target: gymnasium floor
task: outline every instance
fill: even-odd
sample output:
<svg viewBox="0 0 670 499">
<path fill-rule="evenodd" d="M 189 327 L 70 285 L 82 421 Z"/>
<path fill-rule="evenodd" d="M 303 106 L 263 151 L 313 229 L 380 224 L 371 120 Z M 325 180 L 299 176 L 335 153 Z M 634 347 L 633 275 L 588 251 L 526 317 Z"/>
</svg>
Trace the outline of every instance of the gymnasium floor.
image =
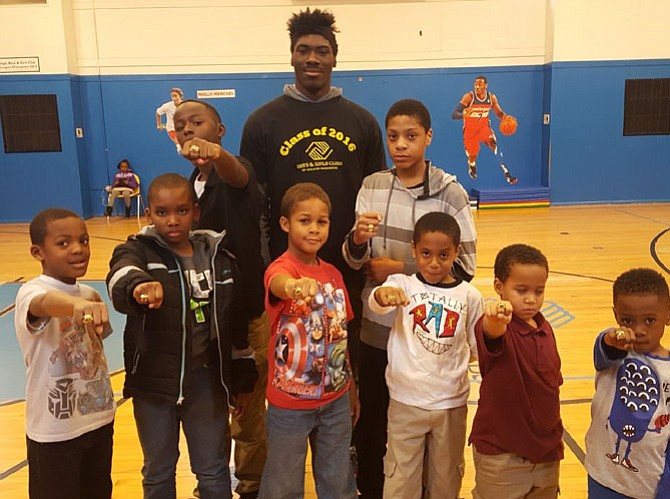
<svg viewBox="0 0 670 499">
<path fill-rule="evenodd" d="M 584 469 L 584 436 L 589 424 L 594 372 L 592 361 L 593 340 L 599 331 L 614 324 L 611 309 L 611 284 L 618 274 L 629 268 L 643 266 L 654 268 L 670 278 L 670 204 L 645 204 L 641 205 L 610 205 L 476 211 L 475 217 L 478 233 L 478 269 L 474 283 L 488 299 L 493 299 L 492 266 L 496 252 L 506 244 L 524 242 L 538 247 L 548 256 L 550 268 L 544 311 L 554 327 L 562 360 L 562 370 L 565 381 L 561 391 L 562 413 L 565 429 L 566 456 L 561 466 L 562 497 L 570 499 L 586 499 L 586 475 Z M 0 468 L 0 497 L 18 499 L 27 498 L 27 469 L 25 461 L 24 410 L 23 396 L 24 384 L 23 365 L 13 331 L 13 299 L 19 285 L 39 273 L 38 263 L 29 258 L 27 224 L 0 224 L 0 254 L 4 256 L 0 272 Z M 141 496 L 141 454 L 135 433 L 131 403 L 122 403 L 117 411 L 113 468 L 114 498 L 136 498 Z M 101 217 L 87 221 L 92 243 L 92 259 L 85 280 L 105 292 L 103 282 L 112 248 L 137 229 L 136 221 L 115 218 L 110 226 Z M 190 497 L 195 482 L 188 469 L 187 454 L 184 447 L 178 471 L 178 495 L 180 499 Z M 121 334 L 114 334 L 104 342 L 111 370 L 121 369 Z M 461 497 L 470 497 L 474 474 L 470 449 L 466 448 L 466 472 Z M 478 374 L 474 365 L 471 372 L 472 388 L 469 405 L 469 420 L 474 416 L 478 394 Z M 119 401 L 123 377 L 123 371 L 113 374 L 113 385 Z M 122 332 L 123 318 L 114 314 L 112 321 L 116 332 Z M 316 497 L 312 482 L 308 479 L 307 499 Z"/>
</svg>

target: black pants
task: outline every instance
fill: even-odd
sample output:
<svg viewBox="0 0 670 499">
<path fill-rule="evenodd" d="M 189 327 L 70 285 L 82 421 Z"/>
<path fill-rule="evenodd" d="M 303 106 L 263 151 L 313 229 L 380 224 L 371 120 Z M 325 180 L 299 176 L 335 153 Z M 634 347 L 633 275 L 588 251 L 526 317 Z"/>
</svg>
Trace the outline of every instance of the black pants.
<svg viewBox="0 0 670 499">
<path fill-rule="evenodd" d="M 42 443 L 34 441 L 26 437 L 29 468 L 29 499 L 110 499 L 112 492 L 111 470 L 113 431 L 113 422 L 98 429 L 91 431 L 71 440 L 60 442 Z"/>
<path fill-rule="evenodd" d="M 359 396 L 361 407 L 360 418 L 355 428 L 354 437 L 358 460 L 358 468 L 357 481 L 358 488 L 364 499 L 382 499 L 384 479 L 383 466 L 383 459 L 386 451 L 387 433 L 387 415 L 389 403 L 389 394 L 385 379 L 385 372 L 387 364 L 387 352 L 361 342 L 359 346 Z"/>
</svg>

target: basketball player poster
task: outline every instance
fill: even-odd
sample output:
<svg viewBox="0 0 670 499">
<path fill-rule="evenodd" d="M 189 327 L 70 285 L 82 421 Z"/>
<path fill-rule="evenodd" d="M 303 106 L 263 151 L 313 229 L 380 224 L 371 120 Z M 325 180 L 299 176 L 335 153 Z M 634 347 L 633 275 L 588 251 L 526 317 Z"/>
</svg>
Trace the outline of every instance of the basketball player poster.
<svg viewBox="0 0 670 499">
<path fill-rule="evenodd" d="M 155 113 L 156 125 L 157 129 L 161 131 L 165 129 L 170 139 L 174 144 L 178 154 L 181 154 L 181 148 L 177 140 L 175 131 L 173 118 L 177 107 L 181 102 L 183 98 L 183 91 L 179 88 L 175 87 L 170 89 L 170 96 L 171 100 L 164 103 L 156 109 Z M 165 115 L 165 123 L 162 122 L 162 116 Z"/>
<path fill-rule="evenodd" d="M 468 174 L 473 180 L 477 180 L 477 167 L 476 163 L 480 150 L 480 143 L 485 144 L 495 155 L 506 180 L 510 184 L 516 184 L 518 179 L 510 173 L 503 161 L 503 153 L 499 150 L 496 136 L 491 126 L 490 112 L 493 111 L 500 121 L 499 130 L 504 135 L 511 135 L 516 132 L 518 123 L 515 117 L 504 112 L 496 95 L 489 92 L 487 77 L 479 74 L 474 81 L 474 90 L 465 93 L 452 113 L 452 119 L 463 119 L 463 140 L 465 152 L 468 159 Z"/>
</svg>

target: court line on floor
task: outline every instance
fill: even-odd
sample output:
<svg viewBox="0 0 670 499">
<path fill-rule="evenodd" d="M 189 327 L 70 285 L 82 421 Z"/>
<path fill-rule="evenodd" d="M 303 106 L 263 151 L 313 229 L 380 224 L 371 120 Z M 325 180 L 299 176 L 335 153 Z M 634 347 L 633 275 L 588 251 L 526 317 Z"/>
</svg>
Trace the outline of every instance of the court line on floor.
<svg viewBox="0 0 670 499">
<path fill-rule="evenodd" d="M 28 461 L 24 460 L 20 462 L 1 472 L 0 473 L 0 482 L 5 479 L 11 476 L 15 473 L 21 470 L 28 465 Z M 130 399 L 124 398 L 120 398 L 116 403 L 117 409 L 122 405 Z"/>
<path fill-rule="evenodd" d="M 670 228 L 667 228 L 655 236 L 652 240 L 650 244 L 650 253 L 653 259 L 657 264 L 660 267 L 667 273 L 670 274 L 670 269 L 663 263 L 658 255 L 656 248 L 657 244 L 661 237 L 670 231 Z"/>
</svg>

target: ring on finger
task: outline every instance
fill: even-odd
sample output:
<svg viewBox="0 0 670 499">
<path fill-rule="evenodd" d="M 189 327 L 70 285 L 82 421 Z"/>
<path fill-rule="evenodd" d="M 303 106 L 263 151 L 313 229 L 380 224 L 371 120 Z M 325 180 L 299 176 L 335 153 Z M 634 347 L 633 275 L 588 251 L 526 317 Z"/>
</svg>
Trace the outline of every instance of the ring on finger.
<svg viewBox="0 0 670 499">
<path fill-rule="evenodd" d="M 296 295 L 301 294 L 302 290 L 301 292 L 301 288 L 302 287 L 298 286 L 296 288 L 295 286 L 294 293 Z"/>
<path fill-rule="evenodd" d="M 88 313 L 84 313 L 82 319 L 82 324 L 86 325 L 91 324 L 93 323 L 94 319 L 92 315 Z"/>
<path fill-rule="evenodd" d="M 621 340 L 625 339 L 626 335 L 625 331 L 621 330 L 617 330 L 616 333 L 616 338 L 617 340 Z"/>
<path fill-rule="evenodd" d="M 196 154 L 200 152 L 200 148 L 198 145 L 194 144 L 189 147 L 189 152 Z"/>
<path fill-rule="evenodd" d="M 375 228 L 373 224 L 368 224 L 367 229 L 368 227 L 368 232 L 373 232 Z"/>
<path fill-rule="evenodd" d="M 148 302 L 149 298 L 148 294 L 142 293 L 139 298 L 141 303 L 145 303 Z"/>
<path fill-rule="evenodd" d="M 499 302 L 497 305 L 497 310 L 501 312 L 504 312 L 506 309 L 506 307 L 504 303 L 503 302 Z"/>
<path fill-rule="evenodd" d="M 387 297 L 388 302 L 391 303 L 395 303 L 396 301 L 396 297 L 393 295 L 391 295 Z"/>
</svg>

